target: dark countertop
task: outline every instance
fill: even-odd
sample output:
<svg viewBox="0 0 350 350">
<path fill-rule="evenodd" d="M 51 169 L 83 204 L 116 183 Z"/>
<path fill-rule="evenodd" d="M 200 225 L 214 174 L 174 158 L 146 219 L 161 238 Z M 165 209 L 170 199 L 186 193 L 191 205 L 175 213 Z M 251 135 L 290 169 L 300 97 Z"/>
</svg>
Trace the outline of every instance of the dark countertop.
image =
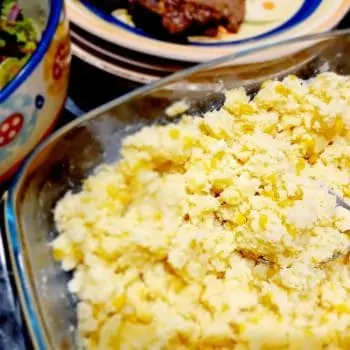
<svg viewBox="0 0 350 350">
<path fill-rule="evenodd" d="M 76 58 L 73 58 L 71 72 L 69 95 L 65 110 L 59 121 L 58 128 L 80 115 L 123 94 L 124 94 L 137 87 L 137 85 L 115 77 L 97 69 L 92 67 Z M 14 350 L 31 349 L 32 347 L 23 321 L 14 286 L 13 276 L 7 255 L 3 243 L 4 236 L 0 235 L 0 341 L 0 350 Z M 338 27 L 341 29 L 350 27 L 350 14 L 348 14 Z M 8 184 L 0 184 L 0 194 L 1 194 Z M 81 83 L 87 81 L 87 76 L 89 84 Z M 0 225 L 2 224 L 0 217 Z"/>
</svg>

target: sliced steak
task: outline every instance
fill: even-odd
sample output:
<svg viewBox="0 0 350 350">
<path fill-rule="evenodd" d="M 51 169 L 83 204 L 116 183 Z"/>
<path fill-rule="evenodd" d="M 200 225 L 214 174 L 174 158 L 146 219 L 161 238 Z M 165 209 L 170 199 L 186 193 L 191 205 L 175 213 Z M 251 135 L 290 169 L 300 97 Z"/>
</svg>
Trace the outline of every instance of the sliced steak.
<svg viewBox="0 0 350 350">
<path fill-rule="evenodd" d="M 170 35 L 177 37 L 192 35 L 206 35 L 213 36 L 217 35 L 219 26 L 223 26 L 229 31 L 233 33 L 237 32 L 244 19 L 245 13 L 245 0 L 129 0 L 130 4 L 130 11 L 137 26 L 155 35 L 159 35 L 162 28 L 166 30 Z"/>
</svg>

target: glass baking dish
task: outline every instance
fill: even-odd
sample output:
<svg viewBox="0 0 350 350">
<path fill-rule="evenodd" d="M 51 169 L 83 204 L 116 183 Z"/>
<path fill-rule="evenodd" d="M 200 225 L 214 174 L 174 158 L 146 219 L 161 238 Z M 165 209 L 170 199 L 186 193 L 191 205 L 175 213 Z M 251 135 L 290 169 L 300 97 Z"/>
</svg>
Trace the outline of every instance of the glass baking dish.
<svg viewBox="0 0 350 350">
<path fill-rule="evenodd" d="M 121 141 L 126 135 L 134 132 L 145 125 L 157 122 L 168 123 L 164 110 L 175 101 L 184 98 L 191 101 L 190 113 L 199 115 L 209 109 L 220 107 L 222 90 L 243 85 L 252 95 L 266 79 L 280 79 L 292 73 L 307 80 L 320 72 L 332 71 L 341 74 L 350 74 L 350 30 L 300 38 L 223 58 L 186 70 L 121 97 L 93 111 L 62 128 L 40 146 L 35 151 L 26 162 L 5 198 L 4 213 L 8 248 L 15 273 L 16 284 L 20 297 L 23 311 L 35 347 L 39 349 L 70 349 L 78 347 L 75 330 L 76 322 L 75 308 L 77 300 L 67 291 L 67 283 L 70 276 L 62 271 L 58 264 L 52 259 L 48 244 L 56 234 L 52 214 L 52 210 L 57 200 L 69 189 L 78 190 L 81 182 L 101 163 L 115 162 L 118 158 Z M 252 62 L 245 65 L 241 62 Z"/>
</svg>

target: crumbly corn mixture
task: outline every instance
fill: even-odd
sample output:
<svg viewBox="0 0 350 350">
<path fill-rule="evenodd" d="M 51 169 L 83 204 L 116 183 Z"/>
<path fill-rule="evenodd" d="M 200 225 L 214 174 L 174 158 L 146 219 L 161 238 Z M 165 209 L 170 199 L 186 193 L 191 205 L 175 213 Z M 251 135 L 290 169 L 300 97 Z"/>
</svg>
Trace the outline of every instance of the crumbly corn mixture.
<svg viewBox="0 0 350 350">
<path fill-rule="evenodd" d="M 326 185 L 350 201 L 350 78 L 326 72 L 307 82 L 290 75 L 281 82 L 271 81 L 264 83 L 257 95 L 251 100 L 242 89 L 227 91 L 225 104 L 221 110 L 208 113 L 203 118 L 186 116 L 177 124 L 147 127 L 124 140 L 121 160 L 113 165 L 107 165 L 86 180 L 80 193 L 67 193 L 55 208 L 55 220 L 60 234 L 52 244 L 54 257 L 61 262 L 64 270 L 74 270 L 74 277 L 69 284 L 69 290 L 79 296 L 78 317 L 81 338 L 86 349 L 158 350 L 163 349 L 350 349 L 350 264 L 347 252 L 350 242 L 350 212 L 337 206 L 334 197 L 327 192 Z M 340 258 L 324 263 L 340 253 Z"/>
</svg>

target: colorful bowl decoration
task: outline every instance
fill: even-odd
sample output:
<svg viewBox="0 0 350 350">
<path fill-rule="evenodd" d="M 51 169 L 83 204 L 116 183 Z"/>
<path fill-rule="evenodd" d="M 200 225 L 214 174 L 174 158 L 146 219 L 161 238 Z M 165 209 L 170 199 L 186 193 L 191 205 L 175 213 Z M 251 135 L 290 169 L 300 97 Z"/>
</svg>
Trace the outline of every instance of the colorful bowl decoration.
<svg viewBox="0 0 350 350">
<path fill-rule="evenodd" d="M 69 70 L 71 55 L 68 23 L 64 11 L 63 0 L 51 0 L 47 1 L 37 0 L 18 2 L 24 17 L 32 19 L 38 34 L 39 39 L 36 49 L 22 68 L 0 91 L 0 183 L 11 176 L 28 153 L 50 132 L 64 105 L 67 93 Z"/>
</svg>

